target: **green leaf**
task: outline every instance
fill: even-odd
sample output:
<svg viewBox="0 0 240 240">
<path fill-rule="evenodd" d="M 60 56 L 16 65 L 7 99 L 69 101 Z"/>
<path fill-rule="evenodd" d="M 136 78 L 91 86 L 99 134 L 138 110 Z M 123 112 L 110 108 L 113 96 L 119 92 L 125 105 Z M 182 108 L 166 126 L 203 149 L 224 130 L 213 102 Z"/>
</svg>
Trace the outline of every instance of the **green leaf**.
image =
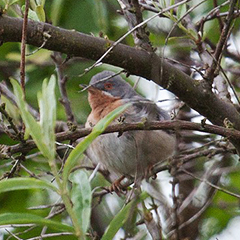
<svg viewBox="0 0 240 240">
<path fill-rule="evenodd" d="M 8 98 L 3 95 L 1 95 L 0 100 L 1 102 L 6 104 L 5 110 L 6 108 L 6 110 L 12 118 L 14 123 L 17 124 L 19 124 L 20 120 L 20 114 L 19 110 L 16 105 L 13 104 Z"/>
<path fill-rule="evenodd" d="M 76 171 L 70 175 L 70 179 L 72 182 L 71 198 L 73 205 L 73 210 L 76 214 L 78 219 L 79 225 L 80 225 L 84 235 L 88 229 L 90 221 L 91 211 L 91 206 L 92 196 L 90 183 L 89 181 L 87 172 L 83 170 L 79 170 L 77 171 Z"/>
<path fill-rule="evenodd" d="M 43 8 L 45 4 L 45 0 L 36 0 L 37 4 L 43 6 Z"/>
<path fill-rule="evenodd" d="M 47 226 L 47 227 L 55 229 L 59 231 L 67 231 L 74 232 L 74 229 L 70 226 L 54 221 L 47 219 L 45 219 L 37 215 L 25 213 L 3 213 L 5 214 L 0 214 L 0 225 L 17 224 L 37 224 L 43 226 Z"/>
<path fill-rule="evenodd" d="M 20 0 L 10 0 L 8 4 L 10 5 L 8 6 L 10 6 L 18 2 Z"/>
<path fill-rule="evenodd" d="M 99 136 L 114 119 L 120 114 L 128 108 L 131 104 L 130 103 L 119 107 L 114 110 L 96 124 L 91 133 L 81 141 L 71 153 L 66 161 L 63 172 L 63 182 L 66 187 L 68 176 L 72 168 L 76 163 L 82 157 L 84 152 L 87 148 L 97 136 Z"/>
<path fill-rule="evenodd" d="M 61 14 L 63 10 L 63 4 L 64 0 L 52 0 L 52 4 L 50 13 L 51 15 L 51 19 L 54 25 L 57 25 L 59 21 Z"/>
<path fill-rule="evenodd" d="M 40 5 L 36 7 L 36 10 L 35 10 L 38 17 L 41 22 L 45 22 L 46 19 L 45 14 L 44 8 L 43 5 Z"/>
<path fill-rule="evenodd" d="M 23 121 L 27 129 L 31 135 L 38 148 L 42 153 L 46 157 L 49 159 L 53 159 L 55 155 L 55 135 L 54 131 L 56 118 L 56 103 L 54 90 L 55 86 L 55 81 L 56 81 L 55 77 L 51 77 L 48 85 L 44 79 L 42 93 L 40 93 L 38 98 L 40 107 L 40 124 L 38 123 L 28 110 L 28 107 L 24 99 L 23 91 L 20 86 L 16 80 L 11 79 L 12 86 L 13 84 L 14 93 L 17 99 L 17 103 L 20 110 Z"/>
<path fill-rule="evenodd" d="M 26 127 L 30 133 L 37 146 L 42 153 L 45 157 L 49 157 L 50 153 L 49 152 L 48 146 L 45 144 L 41 130 L 41 128 L 39 124 L 35 119 L 30 113 L 28 110 L 28 108 L 26 103 L 24 99 L 24 96 L 21 88 L 17 81 L 13 79 L 10 79 L 11 82 L 13 86 L 14 93 L 16 97 L 18 106 L 20 110 L 21 114 L 21 116 Z"/>
<path fill-rule="evenodd" d="M 35 11 L 37 5 L 35 1 L 36 0 L 30 0 L 30 4 L 31 8 Z"/>
<path fill-rule="evenodd" d="M 37 13 L 29 8 L 28 14 L 28 18 L 35 21 L 40 21 L 38 17 Z M 22 12 L 25 12 L 25 5 L 23 5 L 22 8 Z"/>
<path fill-rule="evenodd" d="M 181 4 L 177 9 L 177 19 L 179 19 L 186 13 L 187 9 L 186 4 Z"/>
<path fill-rule="evenodd" d="M 43 80 L 42 91 L 38 93 L 38 99 L 40 111 L 40 123 L 44 140 L 45 144 L 46 143 L 50 150 L 51 156 L 50 158 L 53 159 L 55 155 L 55 134 L 56 112 L 56 106 L 55 89 L 56 79 L 55 75 L 52 75 L 50 79 L 48 85 L 47 83 L 47 79 Z"/>
<path fill-rule="evenodd" d="M 131 208 L 135 208 L 137 204 L 145 199 L 149 196 L 146 192 L 143 192 L 137 199 L 129 203 L 122 208 L 114 218 L 109 225 L 101 239 L 102 240 L 106 240 L 113 239 L 116 234 L 118 231 L 124 224 L 127 221 L 128 217 L 128 213 L 133 209 Z"/>
<path fill-rule="evenodd" d="M 20 178 L 16 178 L 8 179 L 0 181 L 0 193 L 17 190 L 36 189 L 47 189 L 52 190 L 58 193 L 58 189 L 52 184 L 49 183 L 45 181 L 32 178 L 28 178 L 18 177 Z"/>
</svg>

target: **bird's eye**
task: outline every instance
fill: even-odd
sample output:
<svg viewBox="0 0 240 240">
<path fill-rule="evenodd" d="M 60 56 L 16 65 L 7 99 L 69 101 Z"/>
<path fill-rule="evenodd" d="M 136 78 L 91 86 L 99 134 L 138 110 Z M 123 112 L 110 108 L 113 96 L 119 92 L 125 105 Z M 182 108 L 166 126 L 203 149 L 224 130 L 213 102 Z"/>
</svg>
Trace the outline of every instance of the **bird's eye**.
<svg viewBox="0 0 240 240">
<path fill-rule="evenodd" d="M 109 82 L 107 82 L 104 84 L 104 88 L 107 90 L 109 90 L 113 89 L 113 84 Z"/>
</svg>

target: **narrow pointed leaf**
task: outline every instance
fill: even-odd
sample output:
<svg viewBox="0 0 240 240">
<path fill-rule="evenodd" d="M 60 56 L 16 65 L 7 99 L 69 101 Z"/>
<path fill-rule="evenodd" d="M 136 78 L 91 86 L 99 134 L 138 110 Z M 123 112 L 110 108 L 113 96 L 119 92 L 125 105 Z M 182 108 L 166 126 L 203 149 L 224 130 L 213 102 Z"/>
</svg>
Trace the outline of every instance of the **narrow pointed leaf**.
<svg viewBox="0 0 240 240">
<path fill-rule="evenodd" d="M 74 231 L 73 227 L 54 221 L 47 219 L 41 217 L 37 215 L 25 213 L 6 213 L 4 214 L 0 214 L 0 225 L 19 224 L 36 224 L 42 226 L 47 226 L 47 227 L 55 229 L 59 231 L 67 231 L 74 232 Z"/>
<path fill-rule="evenodd" d="M 38 5 L 40 6 L 37 6 L 35 11 L 36 11 L 38 17 L 41 22 L 45 22 L 46 18 L 45 20 L 45 13 L 44 9 L 42 5 Z"/>
<path fill-rule="evenodd" d="M 20 110 L 21 114 L 21 116 L 25 125 L 32 137 L 38 148 L 42 153 L 44 156 L 48 157 L 49 155 L 49 150 L 47 145 L 45 144 L 41 130 L 41 128 L 39 124 L 35 119 L 30 113 L 28 110 L 27 104 L 26 103 L 24 99 L 23 93 L 21 88 L 17 81 L 13 79 L 10 79 L 11 82 L 13 86 L 14 93 L 16 97 L 18 106 Z"/>
<path fill-rule="evenodd" d="M 70 175 L 70 179 L 72 183 L 71 198 L 73 205 L 73 209 L 77 216 L 79 224 L 80 225 L 84 235 L 88 229 L 90 221 L 91 211 L 91 206 L 92 196 L 90 183 L 89 181 L 87 172 L 83 170 L 79 170 L 77 171 L 76 171 Z"/>
<path fill-rule="evenodd" d="M 49 183 L 45 181 L 32 178 L 28 178 L 18 177 L 20 178 L 16 178 L 8 179 L 0 181 L 0 193 L 17 190 L 36 189 L 47 189 L 52 190 L 56 192 L 58 192 L 58 190 L 54 185 Z"/>
<path fill-rule="evenodd" d="M 128 212 L 133 208 L 140 202 L 146 199 L 149 195 L 145 192 L 144 192 L 135 200 L 134 200 L 123 207 L 119 212 L 114 218 L 109 225 L 101 239 L 102 240 L 106 240 L 113 239 L 116 234 L 118 231 L 124 224 L 127 221 L 128 217 Z"/>
<path fill-rule="evenodd" d="M 26 127 L 33 139 L 37 146 L 44 156 L 49 159 L 53 159 L 55 154 L 55 136 L 54 132 L 56 117 L 56 103 L 54 90 L 55 86 L 55 78 L 51 77 L 48 85 L 46 79 L 43 84 L 43 88 L 42 92 L 39 96 L 40 113 L 41 117 L 40 124 L 38 123 L 28 110 L 27 104 L 24 99 L 23 93 L 21 88 L 17 81 L 10 79 L 14 89 L 14 93 L 17 99 L 18 106 L 20 110 L 23 121 Z"/>
<path fill-rule="evenodd" d="M 49 83 L 47 83 L 47 79 L 43 80 L 42 91 L 38 93 L 38 99 L 40 111 L 40 123 L 44 140 L 44 141 L 50 150 L 51 158 L 52 159 L 54 158 L 55 154 L 55 134 L 56 112 L 56 104 L 55 91 L 55 87 L 56 79 L 54 75 L 52 75 L 49 81 Z"/>
</svg>

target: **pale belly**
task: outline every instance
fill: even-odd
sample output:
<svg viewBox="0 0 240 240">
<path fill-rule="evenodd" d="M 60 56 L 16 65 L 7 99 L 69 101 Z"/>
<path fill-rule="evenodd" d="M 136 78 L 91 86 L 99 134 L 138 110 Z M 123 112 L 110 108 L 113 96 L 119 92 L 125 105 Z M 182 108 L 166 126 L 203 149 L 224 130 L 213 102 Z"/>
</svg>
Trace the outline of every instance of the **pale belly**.
<svg viewBox="0 0 240 240">
<path fill-rule="evenodd" d="M 175 148 L 175 138 L 167 133 L 160 130 L 155 131 L 131 131 L 124 133 L 118 137 L 118 133 L 114 133 L 102 135 L 97 138 L 93 142 L 87 150 L 87 154 L 92 161 L 96 164 L 100 162 L 104 168 L 110 171 L 114 171 L 118 176 L 122 175 L 134 177 L 137 175 L 140 176 L 144 176 L 148 167 L 150 167 L 157 163 L 162 161 L 173 155 Z"/>
</svg>

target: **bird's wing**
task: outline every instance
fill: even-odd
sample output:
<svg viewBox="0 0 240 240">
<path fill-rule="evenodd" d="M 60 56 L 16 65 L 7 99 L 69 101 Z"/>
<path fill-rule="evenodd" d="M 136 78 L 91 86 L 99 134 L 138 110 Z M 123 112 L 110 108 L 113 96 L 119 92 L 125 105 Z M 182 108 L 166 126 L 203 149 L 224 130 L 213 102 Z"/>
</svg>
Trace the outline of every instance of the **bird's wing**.
<svg viewBox="0 0 240 240">
<path fill-rule="evenodd" d="M 125 102 L 132 102 L 132 107 L 128 108 L 124 115 L 125 115 L 126 122 L 132 122 L 151 121 L 155 121 L 170 120 L 170 117 L 168 113 L 164 110 L 159 107 L 152 101 L 144 98 L 139 97 L 136 99 L 130 99 Z"/>
</svg>

